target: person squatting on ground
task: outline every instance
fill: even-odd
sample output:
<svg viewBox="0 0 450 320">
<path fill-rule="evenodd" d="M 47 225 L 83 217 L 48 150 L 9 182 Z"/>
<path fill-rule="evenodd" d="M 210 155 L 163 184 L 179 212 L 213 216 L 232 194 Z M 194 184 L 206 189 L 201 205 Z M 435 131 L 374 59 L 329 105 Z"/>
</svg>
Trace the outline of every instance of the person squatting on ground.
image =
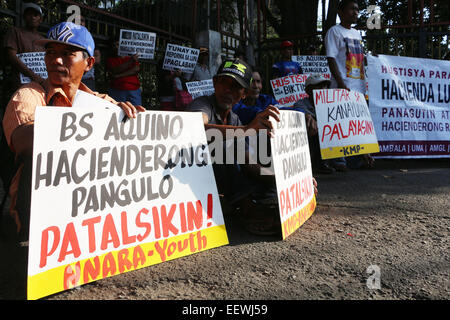
<svg viewBox="0 0 450 320">
<path fill-rule="evenodd" d="M 281 230 L 276 193 L 272 192 L 275 185 L 273 173 L 269 175 L 262 175 L 260 170 L 265 170 L 258 164 L 250 164 L 249 160 L 250 154 L 246 143 L 245 154 L 245 164 L 237 163 L 235 158 L 232 164 L 227 163 L 223 164 L 216 161 L 212 162 L 219 193 L 223 195 L 226 203 L 234 208 L 243 222 L 245 227 L 249 232 L 260 235 L 268 235 L 279 234 Z M 274 106 L 269 106 L 263 111 L 257 114 L 255 118 L 248 124 L 244 126 L 237 115 L 232 111 L 232 107 L 244 97 L 245 91 L 250 86 L 252 74 L 251 68 L 243 61 L 238 59 L 224 61 L 213 78 L 215 93 L 209 96 L 197 97 L 188 107 L 187 111 L 201 111 L 206 131 L 215 130 L 220 133 L 221 142 L 214 141 L 214 145 L 227 150 L 227 142 L 223 138 L 227 136 L 227 130 L 232 132 L 234 137 L 254 135 L 263 130 L 271 137 L 273 128 L 269 118 L 279 121 L 279 110 Z M 212 159 L 216 155 L 210 147 Z M 231 148 L 236 146 L 236 141 Z"/>
<path fill-rule="evenodd" d="M 279 104 L 272 96 L 263 94 L 261 93 L 262 89 L 262 80 L 261 73 L 257 70 L 254 69 L 252 73 L 252 79 L 249 88 L 245 90 L 245 97 L 232 107 L 232 111 L 238 115 L 241 122 L 245 125 L 249 124 L 256 116 L 260 112 L 267 108 L 270 105 L 274 106 Z"/>
<path fill-rule="evenodd" d="M 3 120 L 4 131 L 8 144 L 15 154 L 17 159 L 20 163 L 19 169 L 14 177 L 9 190 L 11 198 L 10 212 L 16 223 L 20 241 L 26 241 L 28 237 L 31 195 L 31 179 L 33 139 L 35 110 L 37 106 L 56 106 L 71 107 L 75 102 L 75 97 L 78 90 L 97 96 L 117 105 L 122 108 L 127 116 L 135 118 L 138 111 L 146 111 L 142 106 L 134 106 L 128 102 L 118 102 L 106 95 L 93 92 L 81 82 L 82 75 L 93 67 L 95 60 L 93 56 L 95 47 L 93 38 L 85 27 L 71 23 L 63 22 L 52 27 L 47 34 L 47 39 L 39 40 L 38 44 L 45 47 L 45 63 L 47 68 L 48 78 L 41 84 L 34 81 L 23 86 L 14 93 L 7 106 Z M 70 38 L 66 34 L 71 34 Z"/>
</svg>

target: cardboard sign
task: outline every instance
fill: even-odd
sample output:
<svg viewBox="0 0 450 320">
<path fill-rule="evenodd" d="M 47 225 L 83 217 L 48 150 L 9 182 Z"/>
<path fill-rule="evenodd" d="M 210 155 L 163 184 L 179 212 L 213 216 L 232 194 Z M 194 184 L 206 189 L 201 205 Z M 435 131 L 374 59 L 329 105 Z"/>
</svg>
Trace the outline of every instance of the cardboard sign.
<svg viewBox="0 0 450 320">
<path fill-rule="evenodd" d="M 163 69 L 172 71 L 176 70 L 180 70 L 186 73 L 192 73 L 196 65 L 199 54 L 199 49 L 186 47 L 168 43 L 167 46 L 163 65 Z"/>
<path fill-rule="evenodd" d="M 44 59 L 45 55 L 45 52 L 32 52 L 28 53 L 23 53 L 17 54 L 17 57 L 31 70 L 36 74 L 45 79 L 48 77 L 47 71 Z M 21 84 L 32 82 L 30 78 L 20 74 L 20 78 Z"/>
<path fill-rule="evenodd" d="M 140 59 L 154 59 L 155 48 L 156 40 L 156 35 L 155 33 L 139 31 L 122 29 L 120 30 L 119 49 L 118 55 L 122 56 L 126 56 L 133 55 L 138 52 Z"/>
<path fill-rule="evenodd" d="M 120 114 L 91 104 L 91 108 L 57 108 L 37 107 L 35 122 L 30 232 L 28 270 L 28 299 L 36 299 L 80 285 L 224 245 L 228 242 L 201 115 L 197 113 L 153 112 L 149 111 L 138 114 L 136 119 L 122 120 Z"/>
<path fill-rule="evenodd" d="M 450 61 L 429 59 L 379 55 L 378 57 L 368 56 L 368 62 L 370 110 L 380 144 L 380 153 L 375 156 L 382 158 L 450 158 Z"/>
<path fill-rule="evenodd" d="M 350 91 L 343 89 L 324 89 L 313 91 L 320 145 L 322 159 L 327 159 L 379 152 L 379 148 L 373 122 L 370 115 L 364 95 L 356 91 Z"/>
<path fill-rule="evenodd" d="M 305 117 L 302 112 L 287 110 L 280 110 L 280 122 L 276 122 L 271 119 L 274 129 L 274 137 L 270 139 L 271 143 L 272 157 L 275 175 L 283 239 L 285 239 L 302 225 L 314 212 L 316 204 L 312 179 L 312 171 L 306 126 Z"/>
<path fill-rule="evenodd" d="M 298 56 L 292 56 L 292 61 L 298 62 L 302 68 L 303 73 L 308 74 L 324 74 L 327 79 L 331 79 L 331 73 L 329 69 L 327 58 L 326 56 L 318 55 L 300 55 Z"/>
<path fill-rule="evenodd" d="M 193 99 L 194 99 L 201 96 L 208 96 L 214 93 L 215 91 L 213 84 L 213 80 L 212 79 L 208 79 L 208 80 L 197 81 L 191 82 L 187 82 L 186 84 L 188 91 L 191 95 Z"/>
<path fill-rule="evenodd" d="M 289 107 L 293 106 L 295 102 L 304 98 L 308 96 L 305 91 L 305 82 L 308 76 L 307 74 L 294 74 L 296 75 L 291 75 L 280 78 L 274 79 L 270 81 L 274 96 L 281 106 L 285 107 Z"/>
</svg>

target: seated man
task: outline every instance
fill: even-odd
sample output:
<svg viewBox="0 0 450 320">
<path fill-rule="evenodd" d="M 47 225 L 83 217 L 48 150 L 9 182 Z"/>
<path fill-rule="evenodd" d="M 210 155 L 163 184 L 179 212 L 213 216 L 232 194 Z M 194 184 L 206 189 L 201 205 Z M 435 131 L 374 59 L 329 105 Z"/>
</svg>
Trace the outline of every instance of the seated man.
<svg viewBox="0 0 450 320">
<path fill-rule="evenodd" d="M 45 46 L 45 62 L 49 78 L 41 84 L 33 81 L 17 90 L 8 103 L 3 120 L 3 126 L 7 142 L 20 164 L 11 184 L 10 190 L 11 202 L 10 211 L 16 223 L 19 234 L 19 239 L 26 242 L 28 235 L 31 195 L 31 177 L 33 142 L 35 110 L 37 106 L 60 106 L 71 107 L 75 101 L 75 97 L 78 90 L 95 95 L 120 106 L 129 117 L 135 117 L 137 111 L 146 111 L 141 105 L 136 107 L 127 102 L 117 102 L 108 96 L 93 92 L 80 81 L 84 73 L 93 67 L 95 61 L 94 55 L 94 41 L 91 35 L 85 27 L 71 23 L 63 22 L 51 28 L 47 35 L 48 39 L 38 40 L 39 44 Z"/>
<path fill-rule="evenodd" d="M 270 95 L 261 94 L 262 88 L 262 78 L 260 72 L 256 70 L 253 70 L 252 75 L 252 80 L 249 88 L 245 92 L 245 98 L 238 102 L 237 104 L 233 106 L 232 111 L 238 115 L 241 122 L 245 125 L 249 124 L 256 116 L 260 112 L 267 108 L 270 105 L 274 106 L 279 103 Z"/>
<path fill-rule="evenodd" d="M 252 72 L 250 67 L 240 59 L 226 61 L 221 65 L 213 79 L 215 91 L 214 95 L 198 97 L 187 107 L 188 111 L 201 111 L 207 133 L 211 130 L 220 133 L 221 141 L 225 147 L 227 141 L 222 138 L 226 136 L 227 130 L 233 134 L 241 130 L 242 137 L 253 135 L 262 130 L 267 130 L 269 136 L 273 128 L 269 117 L 279 121 L 277 107 L 269 106 L 263 111 L 257 114 L 255 118 L 248 124 L 244 126 L 231 108 L 244 96 L 245 91 L 250 85 Z M 275 234 L 280 232 L 279 218 L 272 213 L 269 217 L 262 214 L 261 209 L 253 211 L 251 207 L 255 202 L 253 196 L 258 188 L 263 188 L 274 185 L 273 175 L 261 175 L 261 167 L 257 165 L 250 165 L 248 161 L 244 164 L 234 162 L 230 164 L 219 164 L 215 158 L 213 166 L 219 193 L 224 195 L 224 197 L 231 206 L 242 208 L 242 216 L 246 221 L 247 230 L 253 233 L 262 235 Z M 246 148 L 246 161 L 250 154 Z M 213 159 L 216 154 L 211 151 Z"/>
</svg>

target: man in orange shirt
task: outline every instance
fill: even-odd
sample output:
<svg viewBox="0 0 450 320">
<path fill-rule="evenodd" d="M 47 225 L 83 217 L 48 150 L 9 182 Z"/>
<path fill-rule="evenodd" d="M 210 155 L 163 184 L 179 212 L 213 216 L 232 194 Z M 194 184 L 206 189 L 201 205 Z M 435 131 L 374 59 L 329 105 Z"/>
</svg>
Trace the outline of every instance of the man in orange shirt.
<svg viewBox="0 0 450 320">
<path fill-rule="evenodd" d="M 20 240 L 28 240 L 28 234 L 31 196 L 31 179 L 34 121 L 36 106 L 58 106 L 71 107 L 74 103 L 76 94 L 79 90 L 95 95 L 120 106 L 129 117 L 136 117 L 137 111 L 146 111 L 142 106 L 134 106 L 128 102 L 118 102 L 107 96 L 92 91 L 81 82 L 82 74 L 92 68 L 95 62 L 94 53 L 94 40 L 86 28 L 72 23 L 64 22 L 51 28 L 47 35 L 47 39 L 39 40 L 38 44 L 45 46 L 45 61 L 49 78 L 41 84 L 34 81 L 21 87 L 12 97 L 7 106 L 3 120 L 4 131 L 7 142 L 20 164 L 19 169 L 14 177 L 10 187 L 11 204 L 10 211 L 16 223 L 19 234 Z"/>
</svg>

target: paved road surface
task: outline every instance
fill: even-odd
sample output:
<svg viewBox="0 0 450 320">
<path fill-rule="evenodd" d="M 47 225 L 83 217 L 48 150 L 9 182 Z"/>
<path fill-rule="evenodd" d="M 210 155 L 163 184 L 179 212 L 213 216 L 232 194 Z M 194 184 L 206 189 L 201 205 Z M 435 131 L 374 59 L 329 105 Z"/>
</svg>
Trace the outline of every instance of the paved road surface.
<svg viewBox="0 0 450 320">
<path fill-rule="evenodd" d="M 450 231 L 450 160 L 392 161 L 378 160 L 375 169 L 317 176 L 319 185 L 318 208 L 311 218 L 298 230 L 285 241 L 272 237 L 260 237 L 247 234 L 235 220 L 226 216 L 226 223 L 230 241 L 229 245 L 99 281 L 45 298 L 58 300 L 77 299 L 289 299 L 450 299 L 449 281 L 450 277 L 449 237 Z M 25 299 L 26 251 L 16 246 L 10 233 L 12 225 L 8 217 L 3 216 L 3 238 L 0 242 L 0 299 Z"/>
</svg>

